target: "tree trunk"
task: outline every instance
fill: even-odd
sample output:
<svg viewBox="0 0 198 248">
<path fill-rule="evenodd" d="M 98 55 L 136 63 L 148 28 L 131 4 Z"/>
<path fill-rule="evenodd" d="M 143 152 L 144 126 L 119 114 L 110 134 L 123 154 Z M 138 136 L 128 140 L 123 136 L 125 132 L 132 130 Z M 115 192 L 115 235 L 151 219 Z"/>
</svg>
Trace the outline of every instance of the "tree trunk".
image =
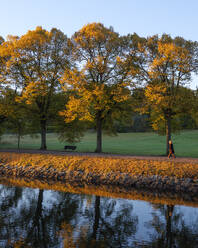
<svg viewBox="0 0 198 248">
<path fill-rule="evenodd" d="M 19 150 L 20 148 L 20 134 L 18 132 L 17 141 L 17 146 Z"/>
<path fill-rule="evenodd" d="M 40 121 L 41 131 L 41 145 L 40 149 L 42 150 L 46 150 L 47 149 L 46 142 L 46 120 L 42 120 Z"/>
<path fill-rule="evenodd" d="M 100 153 L 102 152 L 102 121 L 101 112 L 98 112 L 97 117 L 96 129 L 97 131 L 97 146 L 95 152 Z"/>
<path fill-rule="evenodd" d="M 169 153 L 169 140 L 171 140 L 171 117 L 167 117 L 166 122 L 166 155 L 170 154 Z"/>
</svg>

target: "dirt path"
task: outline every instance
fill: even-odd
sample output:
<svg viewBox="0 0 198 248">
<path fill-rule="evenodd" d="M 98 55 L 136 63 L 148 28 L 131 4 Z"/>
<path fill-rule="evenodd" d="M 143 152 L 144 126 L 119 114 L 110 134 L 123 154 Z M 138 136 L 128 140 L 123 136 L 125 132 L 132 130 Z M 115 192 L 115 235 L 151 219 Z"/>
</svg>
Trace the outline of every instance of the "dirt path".
<svg viewBox="0 0 198 248">
<path fill-rule="evenodd" d="M 107 157 L 130 158 L 150 160 L 167 161 L 182 162 L 198 163 L 198 158 L 183 157 L 179 157 L 175 159 L 173 158 L 168 159 L 166 156 L 146 156 L 126 155 L 117 154 L 101 153 L 94 153 L 88 152 L 90 153 L 71 152 L 67 151 L 47 150 L 47 151 L 32 149 L 19 149 L 21 150 L 15 149 L 0 149 L 0 152 L 11 152 L 20 153 L 39 154 L 51 154 L 55 155 L 74 156 L 86 156 L 103 157 Z"/>
</svg>

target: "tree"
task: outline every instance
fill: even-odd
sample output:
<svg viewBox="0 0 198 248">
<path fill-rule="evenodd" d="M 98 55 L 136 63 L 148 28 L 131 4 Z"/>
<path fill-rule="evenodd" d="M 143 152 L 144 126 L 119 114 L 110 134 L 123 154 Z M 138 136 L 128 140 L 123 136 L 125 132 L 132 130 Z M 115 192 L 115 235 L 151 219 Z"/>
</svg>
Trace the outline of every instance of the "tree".
<svg viewBox="0 0 198 248">
<path fill-rule="evenodd" d="M 196 42 L 187 41 L 179 37 L 173 39 L 167 35 L 163 35 L 161 38 L 154 36 L 147 39 L 147 42 L 141 43 L 138 48 L 141 54 L 140 58 L 145 57 L 145 60 L 139 60 L 142 68 L 141 73 L 146 82 L 145 96 L 146 108 L 150 108 L 153 123 L 153 127 L 156 131 L 160 129 L 159 123 L 164 122 L 166 127 L 166 145 L 167 143 L 166 153 L 168 153 L 168 142 L 171 138 L 171 123 L 175 116 L 182 111 L 186 111 L 190 109 L 189 96 L 192 96 L 191 92 L 183 87 L 190 81 L 192 72 L 196 71 L 197 60 L 196 56 L 197 46 Z"/>
<path fill-rule="evenodd" d="M 16 37 L 10 36 L 7 42 L 4 42 L 0 49 L 0 57 L 4 57 L 4 62 L 6 69 L 3 76 L 3 80 L 8 84 L 16 87 L 17 91 L 20 93 L 20 97 L 18 97 L 18 101 L 24 101 L 32 113 L 32 117 L 37 119 L 40 125 L 41 141 L 41 149 L 46 149 L 46 130 L 49 119 L 52 118 L 50 112 L 53 105 L 53 99 L 54 93 L 60 89 L 58 80 L 61 76 L 65 69 L 69 65 L 68 58 L 69 56 L 68 41 L 67 37 L 60 31 L 54 28 L 49 32 L 38 26 L 35 30 L 29 31 L 21 37 Z"/>
<path fill-rule="evenodd" d="M 52 131 L 58 134 L 58 138 L 61 142 L 65 142 L 72 143 L 79 142 L 83 135 L 87 127 L 86 123 L 76 120 L 73 121 L 65 124 L 64 117 L 59 115 L 59 111 L 63 110 L 65 106 L 65 104 L 68 100 L 69 96 L 69 91 L 63 92 L 62 91 L 56 93 L 53 98 L 54 99 L 53 110 L 54 110 L 53 114 L 54 118 L 51 120 L 49 124 L 51 125 L 53 129 Z"/>
<path fill-rule="evenodd" d="M 148 85 L 145 91 L 146 101 L 147 99 L 147 104 L 151 107 L 150 112 L 150 121 L 151 119 L 153 129 L 159 133 L 159 134 L 166 135 L 166 154 L 168 154 L 168 141 L 171 140 L 171 136 L 172 132 L 175 132 L 181 130 L 182 125 L 180 117 L 185 113 L 187 113 L 191 110 L 194 96 L 192 90 L 182 87 L 178 87 L 172 88 L 171 93 L 169 93 L 168 87 L 162 83 L 161 85 Z"/>
<path fill-rule="evenodd" d="M 21 139 L 25 134 L 32 133 L 33 130 L 31 126 L 31 122 L 27 121 L 28 113 L 23 103 L 20 103 L 16 102 L 17 93 L 13 89 L 6 87 L 2 92 L 2 97 L 0 101 L 0 116 L 4 116 L 4 121 L 2 125 L 2 128 L 3 126 L 5 130 L 10 130 L 14 132 L 17 136 L 17 144 L 18 150 L 20 147 L 20 141 Z"/>
<path fill-rule="evenodd" d="M 97 132 L 97 143 L 96 152 L 102 152 L 102 129 L 108 129 L 111 133 L 113 130 L 113 121 L 127 116 L 127 106 L 129 106 L 130 99 L 130 91 L 128 87 L 132 85 L 131 78 L 136 73 L 129 75 L 128 71 L 130 67 L 125 56 L 127 51 L 124 41 L 118 34 L 114 32 L 112 28 L 107 28 L 99 23 L 93 23 L 85 26 L 79 31 L 74 34 L 71 40 L 72 46 L 72 58 L 75 63 L 71 69 L 67 69 L 61 81 L 64 91 L 70 89 L 72 92 L 66 105 L 66 109 L 59 113 L 64 117 L 66 123 L 76 120 L 93 122 L 95 124 Z"/>
<path fill-rule="evenodd" d="M 2 108 L 1 104 L 3 96 L 2 94 L 3 86 L 2 75 L 1 75 L 2 73 L 4 62 L 2 57 L 0 55 L 0 124 L 2 124 L 6 119 L 6 115 L 5 117 L 2 113 Z M 0 48 L 2 44 L 3 44 L 4 40 L 0 35 Z M 2 129 L 1 131 L 0 129 L 0 135 L 1 133 Z"/>
</svg>

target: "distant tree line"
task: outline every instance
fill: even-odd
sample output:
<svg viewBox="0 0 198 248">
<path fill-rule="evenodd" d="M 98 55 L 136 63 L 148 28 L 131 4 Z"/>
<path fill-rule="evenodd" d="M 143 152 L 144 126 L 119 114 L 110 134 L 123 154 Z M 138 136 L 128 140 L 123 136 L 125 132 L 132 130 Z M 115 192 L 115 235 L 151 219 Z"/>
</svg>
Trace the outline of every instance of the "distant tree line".
<svg viewBox="0 0 198 248">
<path fill-rule="evenodd" d="M 9 35 L 6 41 L 0 36 L 0 113 L 1 133 L 10 130 L 18 135 L 18 146 L 22 136 L 26 134 L 34 134 L 39 132 L 41 136 L 41 149 L 47 149 L 46 138 L 47 129 L 57 133 L 60 139 L 71 143 L 79 141 L 87 129 L 95 128 L 97 136 L 96 152 L 102 152 L 102 132 L 104 131 L 110 134 L 133 131 L 138 132 L 153 130 L 167 137 L 167 151 L 172 132 L 184 129 L 197 128 L 198 112 L 198 91 L 190 89 L 190 83 L 193 74 L 197 74 L 198 66 L 198 42 L 190 41 L 180 37 L 173 38 L 165 33 L 161 36 L 155 35 L 147 38 L 138 36 L 136 33 L 122 36 L 115 32 L 112 27 L 106 28 L 102 23 L 92 23 L 85 26 L 69 38 L 62 32 L 54 27 L 50 32 L 40 26 L 20 37 Z"/>
</svg>

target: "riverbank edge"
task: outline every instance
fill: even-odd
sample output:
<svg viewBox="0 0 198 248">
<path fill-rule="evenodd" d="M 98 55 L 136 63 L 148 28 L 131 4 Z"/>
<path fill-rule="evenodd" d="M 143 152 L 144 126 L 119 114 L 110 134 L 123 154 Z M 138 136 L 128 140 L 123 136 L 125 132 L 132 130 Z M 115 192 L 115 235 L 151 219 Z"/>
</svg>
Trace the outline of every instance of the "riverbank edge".
<svg viewBox="0 0 198 248">
<path fill-rule="evenodd" d="M 80 185 L 85 184 L 98 186 L 102 185 L 109 186 L 117 186 L 126 188 L 130 188 L 160 192 L 170 192 L 180 194 L 186 194 L 192 197 L 197 197 L 198 193 L 198 179 L 196 174 L 195 177 L 180 178 L 173 176 L 148 175 L 144 176 L 144 171 L 140 171 L 139 174 L 134 174 L 126 172 L 120 172 L 119 167 L 117 171 L 113 170 L 107 173 L 102 170 L 98 171 L 94 166 L 93 161 L 92 162 L 92 167 L 82 169 L 82 162 L 86 164 L 86 158 L 89 162 L 90 157 L 83 157 L 80 161 L 79 156 L 71 156 L 72 166 L 57 166 L 55 162 L 53 164 L 53 159 L 59 159 L 63 161 L 64 157 L 59 155 L 55 156 L 55 155 L 39 155 L 29 154 L 29 157 L 21 153 L 19 154 L 4 153 L 3 156 L 1 152 L 0 157 L 0 176 L 7 177 L 13 176 L 17 178 L 23 178 L 50 181 L 65 183 L 68 182 Z M 145 160 L 130 159 L 129 162 L 135 162 L 138 164 L 145 163 Z M 47 156 L 48 156 L 48 163 L 40 165 L 41 160 L 47 160 Z M 150 164 L 151 164 L 157 161 L 149 160 Z M 112 162 L 110 158 L 104 158 L 108 161 Z M 94 158 L 95 162 L 100 159 L 102 158 Z M 172 167 L 175 162 L 170 162 Z M 107 165 L 111 168 L 112 164 Z M 117 158 L 111 158 L 115 161 Z M 197 164 L 193 164 L 193 166 L 198 166 Z M 175 163 L 178 164 L 182 165 L 182 163 Z M 28 157 L 31 160 L 27 160 Z"/>
<path fill-rule="evenodd" d="M 139 200 L 149 202 L 153 204 L 172 205 L 179 205 L 193 207 L 198 207 L 198 196 L 192 198 L 192 197 L 186 194 L 179 195 L 175 193 L 165 192 L 153 192 L 149 190 L 139 190 L 132 188 L 127 189 L 122 187 L 114 186 L 110 186 L 100 185 L 100 187 L 94 185 L 86 184 L 80 185 L 73 183 L 64 183 L 56 181 L 56 184 L 54 181 L 34 180 L 29 179 L 25 178 L 0 177 L 0 184 L 10 187 L 26 187 L 35 189 L 50 190 L 75 194 L 82 194 L 100 196 L 100 197 L 115 198 L 131 200 Z"/>
</svg>

